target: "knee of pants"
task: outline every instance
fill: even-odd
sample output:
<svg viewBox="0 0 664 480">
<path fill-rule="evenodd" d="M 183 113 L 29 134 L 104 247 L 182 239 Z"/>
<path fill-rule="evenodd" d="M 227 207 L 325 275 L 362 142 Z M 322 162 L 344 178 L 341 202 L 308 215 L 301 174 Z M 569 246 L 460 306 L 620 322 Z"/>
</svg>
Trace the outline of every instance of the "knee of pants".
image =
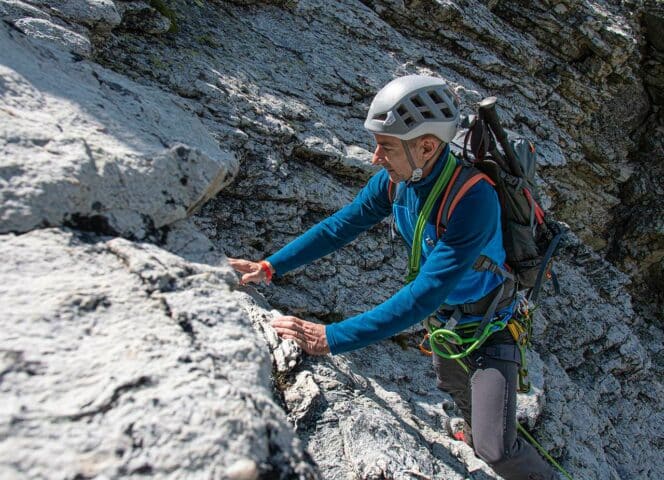
<svg viewBox="0 0 664 480">
<path fill-rule="evenodd" d="M 472 434 L 474 451 L 478 457 L 493 467 L 509 459 L 508 451 L 507 453 L 503 447 L 504 443 L 502 438 L 488 438 L 481 436 L 477 436 L 473 430 Z"/>
</svg>

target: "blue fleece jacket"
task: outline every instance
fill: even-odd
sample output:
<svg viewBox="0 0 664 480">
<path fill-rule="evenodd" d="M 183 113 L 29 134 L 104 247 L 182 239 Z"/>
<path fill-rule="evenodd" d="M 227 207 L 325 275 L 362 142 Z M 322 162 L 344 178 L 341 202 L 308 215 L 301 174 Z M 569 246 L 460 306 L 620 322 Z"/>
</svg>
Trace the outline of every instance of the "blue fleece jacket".
<svg viewBox="0 0 664 480">
<path fill-rule="evenodd" d="M 434 207 L 423 237 L 423 252 L 419 276 L 389 299 L 371 310 L 326 327 L 326 334 L 331 353 L 336 354 L 356 349 L 393 335 L 431 315 L 442 303 L 453 304 L 469 303 L 481 298 L 503 281 L 501 277 L 490 272 L 476 272 L 471 267 L 480 254 L 485 254 L 501 265 L 504 260 L 500 222 L 500 208 L 495 190 L 487 182 L 481 181 L 471 188 L 458 203 L 449 221 L 446 232 L 436 241 L 432 242 L 431 237 L 435 238 L 435 221 L 438 205 Z M 407 242 L 412 241 L 414 223 L 446 161 L 454 161 L 447 148 L 439 158 L 428 176 L 417 183 L 407 182 L 401 185 L 399 196 L 393 207 L 388 196 L 389 177 L 385 169 L 374 175 L 351 203 L 307 231 L 267 259 L 280 275 L 341 248 L 394 211 L 399 231 Z"/>
</svg>

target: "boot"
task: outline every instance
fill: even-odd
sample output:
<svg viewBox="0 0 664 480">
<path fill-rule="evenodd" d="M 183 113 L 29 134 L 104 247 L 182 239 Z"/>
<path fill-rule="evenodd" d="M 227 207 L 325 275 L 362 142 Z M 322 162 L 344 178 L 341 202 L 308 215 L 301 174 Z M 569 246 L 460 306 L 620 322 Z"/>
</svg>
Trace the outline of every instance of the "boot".
<svg viewBox="0 0 664 480">
<path fill-rule="evenodd" d="M 473 446 L 472 442 L 472 438 L 471 427 L 467 424 L 463 418 L 457 417 L 449 417 L 446 422 L 446 428 L 448 435 L 458 441 L 463 441 L 472 448 Z"/>
</svg>

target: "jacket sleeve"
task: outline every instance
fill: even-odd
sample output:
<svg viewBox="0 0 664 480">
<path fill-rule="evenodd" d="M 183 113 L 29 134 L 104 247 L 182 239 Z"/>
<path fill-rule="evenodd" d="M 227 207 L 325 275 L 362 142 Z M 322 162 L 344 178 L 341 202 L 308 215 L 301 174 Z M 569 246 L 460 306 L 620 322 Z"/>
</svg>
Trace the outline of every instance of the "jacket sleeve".
<svg viewBox="0 0 664 480">
<path fill-rule="evenodd" d="M 326 219 L 322 221 L 266 259 L 274 268 L 277 274 L 281 275 L 300 266 L 322 257 L 342 247 L 352 241 L 360 234 L 376 224 L 391 213 L 391 206 L 388 196 L 389 177 L 385 170 L 381 170 L 371 178 L 365 187 L 361 189 L 354 201 Z"/>
<path fill-rule="evenodd" d="M 445 300 L 491 239 L 500 222 L 500 208 L 495 191 L 485 182 L 480 182 L 469 191 L 458 204 L 449 222 L 447 231 L 437 244 L 422 267 L 416 279 L 404 287 L 388 300 L 369 311 L 337 323 L 326 326 L 326 334 L 331 353 L 336 354 L 360 348 L 377 341 L 391 336 L 423 320 L 434 312 Z"/>
</svg>

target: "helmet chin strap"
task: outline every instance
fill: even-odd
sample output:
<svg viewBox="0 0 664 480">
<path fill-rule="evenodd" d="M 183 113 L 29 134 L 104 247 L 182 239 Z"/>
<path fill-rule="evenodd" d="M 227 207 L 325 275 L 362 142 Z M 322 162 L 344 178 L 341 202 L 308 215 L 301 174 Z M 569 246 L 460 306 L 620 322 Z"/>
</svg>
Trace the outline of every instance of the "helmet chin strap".
<svg viewBox="0 0 664 480">
<path fill-rule="evenodd" d="M 412 170 L 411 176 L 409 181 L 414 182 L 418 182 L 422 177 L 423 169 L 416 167 L 413 159 L 408 145 L 406 141 L 401 140 L 402 146 L 406 154 L 406 156 Z"/>
<path fill-rule="evenodd" d="M 426 161 L 422 167 L 416 167 L 413 159 L 408 145 L 406 141 L 401 140 L 401 142 L 407 158 L 412 170 L 411 176 L 409 180 L 411 182 L 417 182 L 422 179 L 423 170 L 428 164 L 432 160 L 437 159 L 440 153 L 441 148 L 445 143 L 441 142 L 432 156 Z"/>
</svg>

